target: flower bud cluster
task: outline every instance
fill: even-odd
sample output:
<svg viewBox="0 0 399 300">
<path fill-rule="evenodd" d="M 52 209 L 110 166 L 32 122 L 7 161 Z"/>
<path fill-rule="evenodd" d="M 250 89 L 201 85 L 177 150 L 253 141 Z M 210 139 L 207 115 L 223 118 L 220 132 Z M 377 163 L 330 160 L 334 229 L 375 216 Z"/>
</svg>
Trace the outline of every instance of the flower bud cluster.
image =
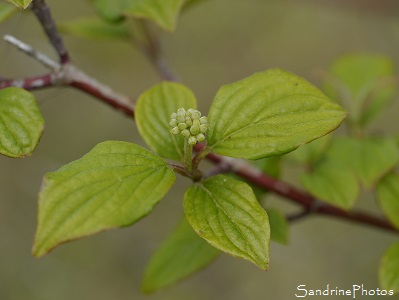
<svg viewBox="0 0 399 300">
<path fill-rule="evenodd" d="M 201 113 L 197 110 L 191 109 L 191 108 L 186 111 L 184 108 L 179 108 L 177 113 L 171 113 L 171 120 L 169 124 L 171 127 L 171 133 L 175 135 L 181 135 L 186 138 L 187 138 L 190 145 L 194 145 L 198 142 L 201 142 L 205 140 L 205 135 L 204 135 L 208 128 L 207 121 L 207 117 L 203 116 L 201 118 Z"/>
</svg>

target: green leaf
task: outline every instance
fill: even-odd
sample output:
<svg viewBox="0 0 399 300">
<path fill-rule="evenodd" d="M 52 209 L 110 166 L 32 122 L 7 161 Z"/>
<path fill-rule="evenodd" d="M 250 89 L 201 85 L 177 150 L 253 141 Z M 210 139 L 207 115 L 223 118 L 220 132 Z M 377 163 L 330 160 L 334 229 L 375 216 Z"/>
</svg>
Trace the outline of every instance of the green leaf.
<svg viewBox="0 0 399 300">
<path fill-rule="evenodd" d="M 354 100 L 361 100 L 362 96 L 366 90 L 370 90 L 381 77 L 386 77 L 394 74 L 394 63 L 390 58 L 382 55 L 364 54 L 352 54 L 343 56 L 339 58 L 331 65 L 330 70 L 332 74 L 344 87 L 348 88 Z"/>
<path fill-rule="evenodd" d="M 93 0 L 93 2 L 98 14 L 105 20 L 109 21 L 110 22 L 117 22 L 122 20 L 123 18 L 123 10 L 127 4 L 128 0 Z"/>
<path fill-rule="evenodd" d="M 130 37 L 129 32 L 125 25 L 120 23 L 109 23 L 97 18 L 82 18 L 84 19 L 79 19 L 60 24 L 58 25 L 59 30 L 63 32 L 72 34 L 81 37 L 85 38 L 104 39 L 110 39 L 129 40 Z"/>
<path fill-rule="evenodd" d="M 148 19 L 154 22 L 162 28 L 172 32 L 175 29 L 179 13 L 184 1 L 182 0 L 130 0 L 128 5 L 124 8 L 124 13 L 129 16 L 130 15 L 136 17 Z"/>
<path fill-rule="evenodd" d="M 0 154 L 15 158 L 28 156 L 32 154 L 36 147 L 42 135 L 44 127 L 44 122 L 34 97 L 32 94 L 20 88 L 11 87 L 1 90 L 0 91 Z"/>
<path fill-rule="evenodd" d="M 42 256 L 61 243 L 79 238 L 111 228 L 131 225 L 148 214 L 166 193 L 174 182 L 176 176 L 164 160 L 144 148 L 127 142 L 107 141 L 97 145 L 90 152 L 80 159 L 62 167 L 56 172 L 48 173 L 45 177 L 39 197 L 38 224 L 33 251 L 35 256 Z"/>
<path fill-rule="evenodd" d="M 304 174 L 301 178 L 303 184 L 310 193 L 318 199 L 346 210 L 352 208 L 359 195 L 359 186 L 355 175 L 347 168 L 343 166 L 335 164 L 334 162 L 327 162 L 316 166 L 312 173 Z"/>
<path fill-rule="evenodd" d="M 239 257 L 248 260 L 252 262 L 262 269 L 268 269 L 269 259 L 270 228 L 267 214 L 264 209 L 260 206 L 250 186 L 243 182 L 238 181 L 223 175 L 217 175 L 195 184 L 186 191 L 184 201 L 184 208 L 187 219 L 198 235 L 206 240 L 213 246 L 233 256 Z"/>
<path fill-rule="evenodd" d="M 333 140 L 331 146 L 327 152 L 327 156 L 338 164 L 349 167 L 354 173 L 366 188 L 371 188 L 377 181 L 391 170 L 399 161 L 399 152 L 394 140 L 389 138 L 373 137 L 358 139 L 347 137 L 341 137 Z"/>
<path fill-rule="evenodd" d="M 387 290 L 391 290 L 395 293 L 399 293 L 399 243 L 395 243 L 386 251 L 382 259 L 380 266 L 379 272 L 379 276 L 380 284 L 382 288 Z"/>
<path fill-rule="evenodd" d="M 278 210 L 273 208 L 266 209 L 269 219 L 271 234 L 271 240 L 284 245 L 287 245 L 289 241 L 289 225 L 284 215 Z"/>
<path fill-rule="evenodd" d="M 349 107 L 351 112 L 350 117 L 361 124 L 365 125 L 375 118 L 378 114 L 393 98 L 395 91 L 395 82 L 393 79 L 394 73 L 394 62 L 388 57 L 383 55 L 363 54 L 352 54 L 340 57 L 331 66 L 330 71 L 332 78 L 326 83 L 328 88 L 335 94 L 334 97 L 345 101 Z"/>
<path fill-rule="evenodd" d="M 145 91 L 139 98 L 135 110 L 135 118 L 138 129 L 142 137 L 152 150 L 163 157 L 176 160 L 183 160 L 184 137 L 180 136 L 171 135 L 169 124 L 170 120 L 170 115 L 182 107 L 186 109 L 192 108 L 196 110 L 196 100 L 191 90 L 180 84 L 171 82 L 163 82 Z"/>
<path fill-rule="evenodd" d="M 399 174 L 391 173 L 383 178 L 378 184 L 377 189 L 377 197 L 381 207 L 384 213 L 394 226 L 399 229 Z"/>
<path fill-rule="evenodd" d="M 203 268 L 212 262 L 220 253 L 220 252 L 198 236 L 193 230 L 185 218 L 179 223 L 179 225 L 163 243 L 152 257 L 146 269 L 143 281 L 142 288 L 144 292 L 153 292 L 162 288 L 169 286 Z"/>
<path fill-rule="evenodd" d="M 393 100 L 397 90 L 397 86 L 394 86 L 392 82 L 388 81 L 389 82 L 383 84 L 383 86 L 376 89 L 370 94 L 368 98 L 371 99 L 367 104 L 369 104 L 365 108 L 360 120 L 361 125 L 365 126 L 375 119 L 386 107 Z"/>
<path fill-rule="evenodd" d="M 10 2 L 14 4 L 18 7 L 24 9 L 26 9 L 32 1 L 33 0 L 7 0 Z"/>
<path fill-rule="evenodd" d="M 4 21 L 5 20 L 9 17 L 16 11 L 16 7 L 7 3 L 0 3 L 0 22 Z"/>
<path fill-rule="evenodd" d="M 221 155 L 250 159 L 258 159 L 270 156 L 281 155 L 291 151 L 302 145 L 322 136 L 330 132 L 339 126 L 347 114 L 337 105 L 333 103 L 316 88 L 303 79 L 290 73 L 277 69 L 272 69 L 265 72 L 257 73 L 245 79 L 222 87 L 215 97 L 208 116 L 209 128 L 207 139 L 210 150 Z"/>
</svg>

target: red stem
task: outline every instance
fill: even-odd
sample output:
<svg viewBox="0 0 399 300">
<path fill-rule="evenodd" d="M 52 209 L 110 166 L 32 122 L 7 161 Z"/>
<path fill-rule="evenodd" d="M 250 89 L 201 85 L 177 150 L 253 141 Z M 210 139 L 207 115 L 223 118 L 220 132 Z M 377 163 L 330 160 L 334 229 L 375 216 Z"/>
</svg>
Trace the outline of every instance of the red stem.
<svg viewBox="0 0 399 300">
<path fill-rule="evenodd" d="M 304 214 L 310 213 L 314 213 L 331 216 L 346 220 L 379 228 L 397 233 L 399 233 L 399 230 L 393 227 L 390 223 L 385 220 L 369 214 L 357 211 L 352 211 L 348 212 L 328 204 L 322 203 L 310 195 L 282 181 L 274 179 L 262 173 L 257 169 L 248 165 L 242 166 L 237 164 L 232 160 L 210 153 L 206 158 L 216 164 L 222 164 L 244 179 L 262 188 L 273 192 L 293 202 L 301 205 L 304 209 Z M 32 4 L 32 9 L 41 23 L 51 43 L 57 52 L 59 56 L 61 64 L 66 65 L 69 60 L 69 56 L 63 44 L 62 39 L 56 29 L 54 21 L 51 16 L 50 11 L 44 0 L 35 0 Z M 112 94 L 105 93 L 90 81 L 82 81 L 78 79 L 74 79 L 62 83 L 65 85 L 71 86 L 80 90 L 104 102 L 134 119 L 134 109 L 122 101 Z M 54 74 L 47 74 L 41 76 L 17 80 L 3 79 L 0 83 L 0 88 L 11 86 L 18 86 L 29 90 L 48 87 L 55 85 Z M 156 60 L 160 58 L 158 44 L 151 44 L 156 53 Z M 196 144 L 195 151 L 200 151 L 203 146 Z M 163 74 L 166 79 L 175 79 L 168 76 Z"/>
</svg>

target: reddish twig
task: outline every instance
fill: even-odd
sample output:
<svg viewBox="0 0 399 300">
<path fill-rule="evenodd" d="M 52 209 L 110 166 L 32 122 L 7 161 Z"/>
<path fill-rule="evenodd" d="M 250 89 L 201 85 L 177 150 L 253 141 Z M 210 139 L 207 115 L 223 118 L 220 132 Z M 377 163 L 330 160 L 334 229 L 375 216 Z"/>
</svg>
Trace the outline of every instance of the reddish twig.
<svg viewBox="0 0 399 300">
<path fill-rule="evenodd" d="M 60 64 L 53 67 L 52 73 L 41 76 L 19 80 L 4 79 L 0 81 L 0 87 L 13 86 L 23 87 L 29 90 L 48 87 L 61 84 L 76 88 L 102 101 L 116 109 L 134 118 L 134 108 L 131 100 L 127 97 L 117 93 L 108 87 L 98 82 L 73 66 L 70 62 L 69 56 L 57 31 L 49 10 L 44 0 L 33 0 L 32 9 L 42 25 L 51 43 L 58 53 L 60 60 Z M 219 169 L 229 169 L 242 178 L 264 189 L 275 193 L 289 200 L 302 206 L 305 210 L 300 214 L 301 218 L 312 213 L 331 216 L 358 223 L 367 225 L 394 232 L 399 234 L 399 230 L 393 227 L 389 222 L 373 215 L 357 211 L 352 211 L 348 212 L 328 204 L 323 203 L 305 192 L 298 189 L 280 180 L 273 179 L 260 171 L 251 165 L 244 162 L 210 153 L 206 158 L 219 166 Z M 149 51 L 153 51 L 147 55 L 151 60 L 156 60 L 163 59 L 160 52 L 158 41 L 154 40 L 154 36 L 148 36 L 151 41 Z M 167 66 L 163 64 L 160 70 L 158 61 L 153 61 L 158 71 L 164 79 L 175 80 L 176 77 L 168 70 L 164 69 Z M 195 149 L 200 152 L 203 146 L 197 145 Z M 37 60 L 37 56 L 33 55 Z"/>
<path fill-rule="evenodd" d="M 55 78 L 54 74 L 48 73 L 43 75 L 20 79 L 6 79 L 0 80 L 0 89 L 1 89 L 14 86 L 15 87 L 19 87 L 28 90 L 32 90 L 45 88 L 54 86 L 55 84 Z"/>
<path fill-rule="evenodd" d="M 305 208 L 305 210 L 315 213 L 332 216 L 350 221 L 376 227 L 394 232 L 399 233 L 398 229 L 397 229 L 387 221 L 378 217 L 373 216 L 369 214 L 357 211 L 346 211 L 328 204 L 322 203 L 309 194 L 296 188 L 291 185 L 280 180 L 275 179 L 266 175 L 251 165 L 242 163 L 236 165 L 233 160 L 211 153 L 206 157 L 215 163 L 220 164 L 229 165 L 235 174 L 258 186 L 263 189 L 273 192 L 295 203 L 299 204 Z"/>
<path fill-rule="evenodd" d="M 3 88 L 13 86 L 24 88 L 28 90 L 32 90 L 56 86 L 60 85 L 73 87 L 78 89 L 97 98 L 128 115 L 133 115 L 134 102 L 127 97 L 114 91 L 109 87 L 99 82 L 74 66 L 72 63 L 61 64 L 53 60 L 44 54 L 34 49 L 30 46 L 10 35 L 6 35 L 4 40 L 16 47 L 21 51 L 37 60 L 47 68 L 50 69 L 50 73 L 34 77 L 21 79 L 6 79 L 0 80 L 0 88 Z"/>
</svg>

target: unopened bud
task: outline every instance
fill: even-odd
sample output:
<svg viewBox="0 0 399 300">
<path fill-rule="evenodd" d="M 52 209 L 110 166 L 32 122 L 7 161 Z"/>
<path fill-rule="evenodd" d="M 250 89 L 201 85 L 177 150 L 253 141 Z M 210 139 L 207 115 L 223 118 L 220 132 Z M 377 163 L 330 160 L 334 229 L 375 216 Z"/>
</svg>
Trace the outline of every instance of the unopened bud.
<svg viewBox="0 0 399 300">
<path fill-rule="evenodd" d="M 191 116 L 193 120 L 197 120 L 200 119 L 201 115 L 201 113 L 197 110 L 194 111 L 194 113 L 193 111 Z"/>
<path fill-rule="evenodd" d="M 199 120 L 201 124 L 207 124 L 207 118 L 208 117 L 204 116 L 199 119 Z"/>
<path fill-rule="evenodd" d="M 200 133 L 197 135 L 196 134 L 196 138 L 198 142 L 201 142 L 205 140 L 205 138 L 204 134 Z"/>
<path fill-rule="evenodd" d="M 193 136 L 190 136 L 188 139 L 188 144 L 193 146 L 194 145 L 197 143 L 197 139 Z"/>
<path fill-rule="evenodd" d="M 180 133 L 180 131 L 178 127 L 175 127 L 171 129 L 171 133 L 175 135 L 181 134 Z"/>
<path fill-rule="evenodd" d="M 180 134 L 186 138 L 189 138 L 190 136 L 191 135 L 189 130 L 185 129 L 186 130 L 183 130 Z"/>
<path fill-rule="evenodd" d="M 199 129 L 201 133 L 206 133 L 206 132 L 208 128 L 208 126 L 204 124 L 203 124 L 199 126 Z"/>
<path fill-rule="evenodd" d="M 200 132 L 200 130 L 198 126 L 194 126 L 194 125 L 190 127 L 190 130 L 191 134 L 196 135 Z"/>
<path fill-rule="evenodd" d="M 187 128 L 187 124 L 185 123 L 179 123 L 178 126 L 179 130 L 183 130 Z"/>
</svg>

